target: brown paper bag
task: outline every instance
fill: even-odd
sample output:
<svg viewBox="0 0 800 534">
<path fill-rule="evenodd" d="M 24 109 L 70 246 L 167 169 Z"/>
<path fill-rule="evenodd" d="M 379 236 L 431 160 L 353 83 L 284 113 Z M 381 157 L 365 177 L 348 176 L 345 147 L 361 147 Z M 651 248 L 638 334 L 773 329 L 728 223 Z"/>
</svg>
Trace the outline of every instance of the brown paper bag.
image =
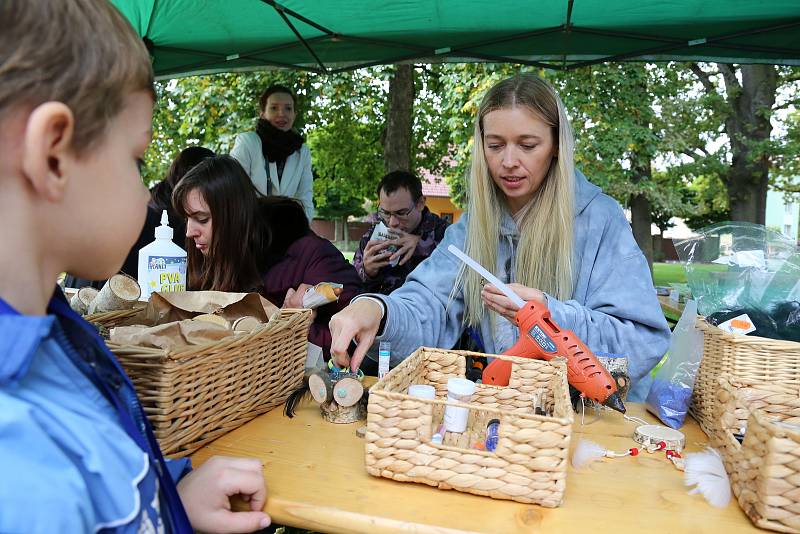
<svg viewBox="0 0 800 534">
<path fill-rule="evenodd" d="M 122 326 L 111 329 L 109 341 L 116 344 L 159 348 L 167 350 L 178 349 L 193 345 L 200 345 L 216 341 L 235 334 L 233 330 L 210 322 L 189 320 L 182 320 L 149 327 L 144 325 Z"/>
<path fill-rule="evenodd" d="M 146 307 L 137 315 L 126 321 L 126 325 L 142 324 L 150 326 L 188 319 L 200 314 L 216 314 L 231 322 L 243 316 L 254 316 L 266 324 L 272 316 L 280 312 L 278 308 L 257 293 L 235 293 L 211 291 L 188 291 L 186 292 L 175 292 L 153 293 Z"/>
</svg>

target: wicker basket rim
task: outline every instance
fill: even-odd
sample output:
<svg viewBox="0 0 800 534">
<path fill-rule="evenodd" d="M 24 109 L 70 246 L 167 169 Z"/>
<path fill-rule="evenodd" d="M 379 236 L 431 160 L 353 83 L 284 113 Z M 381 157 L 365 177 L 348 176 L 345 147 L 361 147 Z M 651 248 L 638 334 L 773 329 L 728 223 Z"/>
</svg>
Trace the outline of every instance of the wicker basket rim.
<svg viewBox="0 0 800 534">
<path fill-rule="evenodd" d="M 501 420 L 505 417 L 518 417 L 524 419 L 535 421 L 554 422 L 561 424 L 571 424 L 575 420 L 571 411 L 570 416 L 566 417 L 546 416 L 510 411 L 506 409 L 484 406 L 477 403 L 464 403 L 445 400 L 433 399 L 425 399 L 401 393 L 380 390 L 375 392 L 370 391 L 370 396 L 374 395 L 380 397 L 390 400 L 408 400 L 421 403 L 435 405 L 441 405 L 466 408 L 499 415 Z M 502 385 L 497 388 L 503 389 Z"/>
<path fill-rule="evenodd" d="M 107 342 L 107 346 L 115 353 L 119 352 L 129 354 L 136 353 L 162 357 L 163 359 L 177 361 L 194 355 L 207 349 L 212 348 L 222 342 L 229 343 L 229 349 L 231 350 L 260 337 L 264 337 L 270 334 L 279 327 L 292 326 L 297 322 L 304 320 L 304 316 L 312 314 L 310 309 L 293 309 L 291 310 L 283 310 L 279 316 L 267 323 L 263 327 L 248 333 L 236 334 L 214 341 L 198 345 L 192 345 L 175 350 L 171 350 L 152 347 L 143 347 L 136 345 L 123 345 Z M 288 317 L 282 313 L 288 311 Z"/>
<path fill-rule="evenodd" d="M 408 400 L 426 404 L 451 406 L 472 409 L 508 417 L 519 417 L 527 420 L 543 422 L 556 422 L 563 425 L 571 425 L 574 420 L 574 415 L 571 410 L 568 417 L 545 416 L 532 414 L 510 412 L 506 409 L 485 406 L 475 403 L 463 403 L 445 400 L 433 399 L 425 399 L 394 391 L 387 391 L 384 387 L 384 382 L 380 380 L 370 388 L 370 396 L 382 397 L 394 401 L 401 401 Z M 465 350 L 450 350 L 433 347 L 421 346 L 409 357 L 427 352 L 444 352 L 450 354 L 454 354 L 464 357 L 474 355 L 484 357 L 491 357 L 518 363 L 540 365 L 544 367 L 553 367 L 559 375 L 566 377 L 567 373 L 566 359 L 562 357 L 557 357 L 550 360 L 542 360 L 505 355 L 488 354 Z M 504 389 L 509 386 L 501 386 L 483 385 L 498 389 Z M 386 375 L 387 379 L 395 372 L 394 368 Z"/>
<path fill-rule="evenodd" d="M 800 350 L 800 342 L 767 338 L 759 336 L 754 336 L 729 333 L 707 322 L 704 317 L 698 315 L 697 322 L 701 330 L 708 330 L 710 334 L 722 337 L 726 341 L 734 343 L 751 344 L 764 344 L 777 345 L 777 347 L 772 347 L 778 350 L 782 348 L 789 350 Z"/>
</svg>

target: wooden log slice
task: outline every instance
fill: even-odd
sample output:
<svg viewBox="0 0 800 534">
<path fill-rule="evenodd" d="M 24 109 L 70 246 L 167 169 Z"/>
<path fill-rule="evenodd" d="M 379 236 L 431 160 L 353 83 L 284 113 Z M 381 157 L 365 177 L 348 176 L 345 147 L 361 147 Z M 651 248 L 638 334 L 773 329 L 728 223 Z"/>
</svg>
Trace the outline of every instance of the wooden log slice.
<svg viewBox="0 0 800 534">
<path fill-rule="evenodd" d="M 354 405 L 345 407 L 340 405 L 335 401 L 324 403 L 320 406 L 323 419 L 331 423 L 342 424 L 353 423 L 366 418 L 366 408 L 364 404 L 360 402 L 355 403 Z"/>
<path fill-rule="evenodd" d="M 311 374 L 308 379 L 309 390 L 313 399 L 320 404 L 329 403 L 333 397 L 333 389 L 330 377 L 328 372 L 324 370 Z"/>
<path fill-rule="evenodd" d="M 131 277 L 121 273 L 113 276 L 106 282 L 96 297 L 91 303 L 88 310 L 88 314 L 103 312 L 118 311 L 132 308 L 139 298 L 141 294 L 141 289 L 137 281 Z"/>
<path fill-rule="evenodd" d="M 92 287 L 82 287 L 72 297 L 70 300 L 70 305 L 73 310 L 82 315 L 87 315 L 91 302 L 95 299 L 98 294 L 98 290 Z"/>
<path fill-rule="evenodd" d="M 344 407 L 349 407 L 354 405 L 360 401 L 364 391 L 363 385 L 357 380 L 353 378 L 343 378 L 335 383 L 333 386 L 333 397 L 336 403 Z"/>
</svg>

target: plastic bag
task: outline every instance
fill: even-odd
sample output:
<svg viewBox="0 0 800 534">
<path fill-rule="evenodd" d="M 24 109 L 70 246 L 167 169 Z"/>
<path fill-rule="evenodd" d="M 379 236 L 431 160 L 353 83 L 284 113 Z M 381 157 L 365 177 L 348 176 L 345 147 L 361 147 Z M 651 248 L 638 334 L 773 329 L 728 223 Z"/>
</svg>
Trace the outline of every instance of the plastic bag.
<svg viewBox="0 0 800 534">
<path fill-rule="evenodd" d="M 674 242 L 676 250 L 686 270 L 688 283 L 701 315 L 708 316 L 717 312 L 738 310 L 748 308 L 769 314 L 784 302 L 800 301 L 800 253 L 792 239 L 758 224 L 738 222 L 724 222 L 701 229 L 697 236 Z M 783 324 L 791 328 L 797 321 L 789 317 Z"/>
<path fill-rule="evenodd" d="M 647 409 L 653 413 L 667 426 L 676 429 L 682 426 L 688 410 L 696 376 L 703 354 L 703 334 L 695 327 L 697 311 L 697 303 L 691 299 L 687 304 L 672 334 L 669 351 L 665 362 L 657 371 L 646 400 Z"/>
</svg>

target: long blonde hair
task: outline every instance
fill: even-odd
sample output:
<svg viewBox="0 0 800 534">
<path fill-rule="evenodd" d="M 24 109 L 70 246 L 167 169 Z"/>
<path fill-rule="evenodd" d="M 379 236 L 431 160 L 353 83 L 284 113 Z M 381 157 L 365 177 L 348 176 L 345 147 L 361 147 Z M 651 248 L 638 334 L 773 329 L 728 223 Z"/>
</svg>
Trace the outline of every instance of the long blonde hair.
<svg viewBox="0 0 800 534">
<path fill-rule="evenodd" d="M 483 142 L 483 119 L 491 111 L 516 107 L 525 107 L 550 127 L 557 150 L 544 181 L 534 197 L 533 204 L 520 222 L 520 238 L 515 266 L 517 282 L 543 291 L 561 300 L 571 298 L 574 288 L 573 257 L 574 177 L 574 141 L 572 131 L 562 103 L 552 86 L 541 78 L 531 75 L 519 75 L 499 82 L 490 89 L 482 101 L 475 123 L 471 166 L 469 177 L 466 253 L 491 271 L 495 272 L 500 238 L 500 223 L 505 201 L 502 191 L 494 183 L 487 166 Z M 463 286 L 465 306 L 464 324 L 477 326 L 485 313 L 481 297 L 481 277 L 462 265 L 457 278 L 453 293 Z"/>
</svg>

